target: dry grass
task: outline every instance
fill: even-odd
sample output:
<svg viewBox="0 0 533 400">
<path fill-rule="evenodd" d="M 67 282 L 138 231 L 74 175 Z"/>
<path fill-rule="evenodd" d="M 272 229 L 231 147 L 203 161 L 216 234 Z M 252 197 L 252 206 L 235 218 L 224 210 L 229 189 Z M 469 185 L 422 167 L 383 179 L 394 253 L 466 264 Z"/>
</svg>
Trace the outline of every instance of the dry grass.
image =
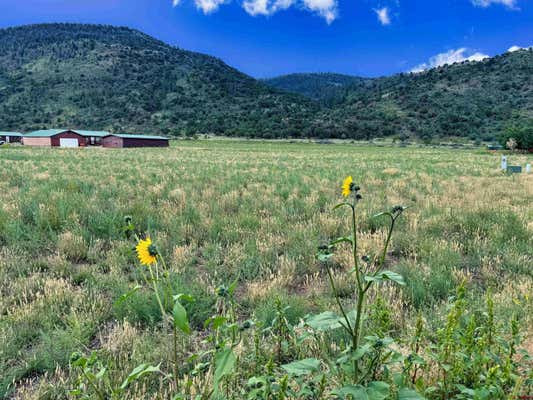
<svg viewBox="0 0 533 400">
<path fill-rule="evenodd" d="M 0 244 L 0 395 L 15 393 L 14 398 L 38 398 L 52 392 L 59 396 L 72 384 L 67 366 L 70 352 L 89 347 L 96 339 L 121 371 L 164 355 L 166 339 L 156 332 L 158 312 L 152 298 L 142 291 L 118 307 L 114 302 L 138 280 L 130 244 L 122 234 L 123 215 L 131 215 L 139 228 L 150 233 L 166 256 L 172 270 L 179 276 L 178 289 L 208 299 L 214 287 L 239 277 L 240 314 L 269 319 L 273 297 L 281 297 L 298 311 L 295 318 L 333 303 L 322 271 L 314 256 L 317 245 L 349 232 L 341 211 L 331 211 L 339 198 L 339 184 L 348 173 L 361 185 L 363 197 L 359 211 L 361 250 L 370 254 L 384 236 L 382 225 L 368 216 L 397 204 L 411 205 L 392 244 L 391 266 L 404 274 L 408 283 L 403 290 L 388 286 L 382 293 L 398 326 L 408 326 L 416 309 L 422 310 L 431 321 L 442 317 L 443 303 L 458 281 L 467 280 L 473 298 L 480 300 L 489 286 L 494 289 L 497 312 L 503 324 L 515 311 L 521 314 L 525 331 L 530 334 L 532 325 L 533 257 L 533 175 L 504 176 L 498 169 L 500 156 L 486 152 L 423 148 L 379 148 L 339 145 L 228 142 L 180 142 L 169 149 L 155 149 L 60 151 L 49 149 L 12 148 L 0 150 Z M 349 270 L 334 270 L 347 296 L 351 289 Z M 211 303 L 207 299 L 197 306 L 198 321 L 211 312 Z M 339 249 L 335 261 L 347 266 L 349 249 Z M 530 155 L 512 155 L 513 165 L 533 161 Z M 134 392 L 147 393 L 139 386 Z"/>
</svg>

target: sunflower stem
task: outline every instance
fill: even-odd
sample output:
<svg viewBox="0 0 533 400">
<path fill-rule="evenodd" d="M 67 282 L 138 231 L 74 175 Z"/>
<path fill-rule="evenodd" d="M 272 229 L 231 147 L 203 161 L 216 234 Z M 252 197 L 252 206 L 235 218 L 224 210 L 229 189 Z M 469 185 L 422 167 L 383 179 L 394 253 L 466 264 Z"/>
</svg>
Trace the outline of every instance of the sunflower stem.
<svg viewBox="0 0 533 400">
<path fill-rule="evenodd" d="M 156 297 L 158 303 L 162 314 L 162 318 L 164 322 L 167 318 L 167 314 L 164 308 L 160 298 L 159 293 L 157 282 L 158 282 L 154 275 L 153 269 L 152 269 L 151 265 L 148 265 L 148 267 L 150 274 L 153 286 L 153 287 Z"/>
</svg>

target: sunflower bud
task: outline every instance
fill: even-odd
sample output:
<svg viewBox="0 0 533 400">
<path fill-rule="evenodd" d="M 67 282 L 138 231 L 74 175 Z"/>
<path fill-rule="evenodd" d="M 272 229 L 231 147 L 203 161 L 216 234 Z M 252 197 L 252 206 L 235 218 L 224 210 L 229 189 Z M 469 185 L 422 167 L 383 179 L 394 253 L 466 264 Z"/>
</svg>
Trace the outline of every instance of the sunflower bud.
<svg viewBox="0 0 533 400">
<path fill-rule="evenodd" d="M 400 205 L 397 205 L 393 207 L 392 212 L 393 213 L 398 213 L 404 211 L 405 208 L 404 207 Z"/>
<path fill-rule="evenodd" d="M 239 329 L 240 331 L 244 331 L 249 329 L 253 326 L 253 322 L 249 320 L 245 320 L 240 326 Z"/>
<path fill-rule="evenodd" d="M 220 297 L 228 297 L 229 293 L 228 289 L 224 286 L 222 285 L 215 289 L 215 294 Z"/>
<path fill-rule="evenodd" d="M 154 257 L 156 257 L 159 253 L 156 245 L 152 243 L 152 244 L 149 245 L 148 250 L 149 254 Z"/>
</svg>

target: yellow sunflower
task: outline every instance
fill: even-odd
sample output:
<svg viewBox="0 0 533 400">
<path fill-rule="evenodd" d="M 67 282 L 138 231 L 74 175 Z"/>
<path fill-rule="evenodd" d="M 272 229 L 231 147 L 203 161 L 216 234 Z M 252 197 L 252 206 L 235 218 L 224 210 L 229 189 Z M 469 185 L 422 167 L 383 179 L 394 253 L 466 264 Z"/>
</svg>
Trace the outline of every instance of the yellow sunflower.
<svg viewBox="0 0 533 400">
<path fill-rule="evenodd" d="M 148 237 L 144 240 L 140 240 L 137 245 L 136 248 L 137 255 L 139 260 L 142 265 L 150 265 L 154 264 L 157 260 L 157 255 L 158 255 L 156 247 L 152 242 L 150 237 Z"/>
<path fill-rule="evenodd" d="M 353 179 L 352 176 L 348 176 L 344 181 L 342 185 L 342 194 L 344 197 L 348 197 L 350 194 L 352 190 Z"/>
</svg>

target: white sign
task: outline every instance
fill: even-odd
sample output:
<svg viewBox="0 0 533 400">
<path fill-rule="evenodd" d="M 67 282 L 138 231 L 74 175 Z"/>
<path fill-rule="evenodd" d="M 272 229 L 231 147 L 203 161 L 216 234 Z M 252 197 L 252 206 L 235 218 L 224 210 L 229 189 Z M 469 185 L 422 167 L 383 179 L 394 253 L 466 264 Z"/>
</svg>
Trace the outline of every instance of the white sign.
<svg viewBox="0 0 533 400">
<path fill-rule="evenodd" d="M 531 164 L 526 164 L 526 173 L 531 173 Z"/>
<path fill-rule="evenodd" d="M 501 162 L 501 169 L 503 170 L 507 170 L 507 157 L 504 155 L 502 155 Z"/>
</svg>

